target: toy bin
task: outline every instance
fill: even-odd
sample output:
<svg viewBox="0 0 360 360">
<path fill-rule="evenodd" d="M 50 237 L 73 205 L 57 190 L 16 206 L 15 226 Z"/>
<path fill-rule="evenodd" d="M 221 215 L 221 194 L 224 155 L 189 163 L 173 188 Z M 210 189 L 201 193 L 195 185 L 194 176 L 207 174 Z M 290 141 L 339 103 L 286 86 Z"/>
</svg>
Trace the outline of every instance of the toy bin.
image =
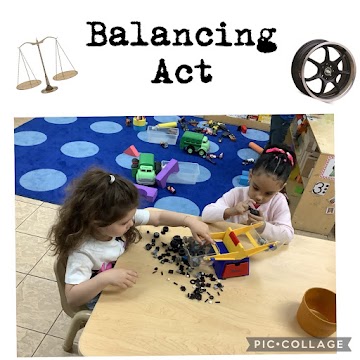
<svg viewBox="0 0 360 360">
<path fill-rule="evenodd" d="M 155 126 L 148 126 L 147 129 L 147 141 L 151 143 L 155 143 L 159 144 L 163 142 L 165 143 L 165 142 L 169 144 L 170 145 L 175 145 L 177 141 L 179 134 L 179 129 L 177 128 L 159 128 Z"/>
<path fill-rule="evenodd" d="M 210 257 L 215 255 L 214 249 L 212 248 L 211 244 L 201 244 L 196 241 L 191 237 L 184 237 L 183 239 L 184 243 L 183 247 L 185 254 L 185 259 L 187 259 L 189 266 L 195 268 L 202 266 L 209 266 L 213 264 L 213 260 L 205 260 L 204 257 Z"/>
<path fill-rule="evenodd" d="M 315 337 L 322 338 L 332 335 L 336 330 L 336 294 L 330 290 L 323 288 L 310 288 L 304 294 L 297 312 L 297 319 L 302 329 L 310 335 Z"/>
<path fill-rule="evenodd" d="M 216 275 L 218 279 L 228 279 L 226 278 L 245 276 L 249 275 L 249 258 L 244 258 L 246 259 L 238 260 L 231 260 L 223 261 L 217 260 L 213 261 L 213 267 L 215 271 Z"/>
<path fill-rule="evenodd" d="M 199 164 L 190 162 L 178 162 L 179 167 L 179 171 L 175 173 L 170 174 L 168 178 L 167 179 L 167 183 L 182 184 L 196 184 L 197 180 L 198 177 L 200 173 L 200 169 Z M 164 168 L 169 161 L 163 161 L 165 160 L 161 161 L 161 167 Z"/>
</svg>

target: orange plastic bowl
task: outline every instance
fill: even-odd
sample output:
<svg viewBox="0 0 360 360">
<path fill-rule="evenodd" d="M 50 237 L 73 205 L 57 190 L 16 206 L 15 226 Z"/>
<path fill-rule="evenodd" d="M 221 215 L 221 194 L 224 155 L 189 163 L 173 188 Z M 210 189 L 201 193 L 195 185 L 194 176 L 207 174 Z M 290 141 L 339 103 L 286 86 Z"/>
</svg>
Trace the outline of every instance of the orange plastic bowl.
<svg viewBox="0 0 360 360">
<path fill-rule="evenodd" d="M 321 288 L 311 288 L 305 292 L 297 313 L 297 319 L 302 329 L 312 336 L 321 338 L 331 336 L 336 330 L 336 294 L 329 290 Z"/>
</svg>

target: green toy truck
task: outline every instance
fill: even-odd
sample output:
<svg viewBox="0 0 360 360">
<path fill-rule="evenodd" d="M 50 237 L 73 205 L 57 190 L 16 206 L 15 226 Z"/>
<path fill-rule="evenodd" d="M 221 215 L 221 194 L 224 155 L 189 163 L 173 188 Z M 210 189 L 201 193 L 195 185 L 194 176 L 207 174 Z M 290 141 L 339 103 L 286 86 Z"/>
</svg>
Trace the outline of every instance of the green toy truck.
<svg viewBox="0 0 360 360">
<path fill-rule="evenodd" d="M 207 154 L 210 148 L 210 143 L 207 136 L 203 135 L 203 134 L 190 131 L 185 131 L 180 141 L 180 149 L 186 150 L 188 154 L 192 154 L 196 152 L 201 156 L 203 156 Z"/>
<path fill-rule="evenodd" d="M 132 159 L 132 164 L 131 168 L 132 172 L 132 175 L 135 179 L 137 184 L 142 185 L 148 186 L 150 185 L 154 185 L 156 181 L 156 176 L 161 170 L 161 162 L 155 162 L 154 158 L 154 154 L 150 153 L 141 153 L 138 160 L 137 158 Z"/>
</svg>

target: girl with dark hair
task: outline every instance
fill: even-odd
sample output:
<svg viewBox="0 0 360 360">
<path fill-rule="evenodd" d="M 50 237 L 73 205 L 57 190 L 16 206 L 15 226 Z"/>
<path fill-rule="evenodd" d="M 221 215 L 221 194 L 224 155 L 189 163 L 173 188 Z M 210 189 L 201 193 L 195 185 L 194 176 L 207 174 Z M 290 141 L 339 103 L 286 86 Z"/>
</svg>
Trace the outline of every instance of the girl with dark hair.
<svg viewBox="0 0 360 360">
<path fill-rule="evenodd" d="M 243 224 L 252 224 L 258 222 L 263 222 L 262 226 L 256 229 L 266 241 L 277 241 L 281 243 L 287 243 L 292 240 L 294 234 L 294 230 L 291 223 L 291 216 L 286 197 L 280 191 L 286 186 L 286 182 L 295 164 L 295 153 L 285 145 L 280 145 L 272 144 L 266 146 L 249 173 L 249 186 L 245 187 L 236 187 L 226 193 L 214 203 L 208 204 L 204 209 L 202 213 L 202 221 L 209 223 L 224 220 L 228 220 L 231 222 Z"/>
<path fill-rule="evenodd" d="M 67 261 L 65 279 L 65 294 L 70 305 L 77 306 L 87 304 L 89 310 L 93 308 L 102 290 L 109 284 L 125 288 L 132 287 L 136 282 L 138 275 L 133 269 L 112 268 L 119 256 L 137 239 L 141 240 L 141 235 L 135 226 L 145 224 L 153 225 L 184 226 L 189 227 L 195 240 L 202 242 L 213 242 L 210 236 L 208 226 L 194 217 L 176 212 L 138 209 L 139 201 L 138 191 L 132 182 L 115 174 L 110 174 L 100 169 L 90 169 L 81 177 L 75 180 L 69 189 L 69 193 L 64 203 L 60 208 L 57 220 L 49 232 L 49 238 L 54 254 Z"/>
</svg>

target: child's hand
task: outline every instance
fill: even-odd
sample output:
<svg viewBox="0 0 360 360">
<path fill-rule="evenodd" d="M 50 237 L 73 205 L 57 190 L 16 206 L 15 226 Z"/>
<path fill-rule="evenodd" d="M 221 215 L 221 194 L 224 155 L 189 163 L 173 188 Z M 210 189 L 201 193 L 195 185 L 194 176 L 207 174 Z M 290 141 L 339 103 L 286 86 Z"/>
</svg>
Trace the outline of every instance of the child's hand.
<svg viewBox="0 0 360 360">
<path fill-rule="evenodd" d="M 234 207 L 226 209 L 227 214 L 225 215 L 229 215 L 227 217 L 246 214 L 245 213 L 248 211 L 250 205 L 252 204 L 253 205 L 257 203 L 254 200 L 250 199 L 247 200 L 242 202 L 237 203 Z"/>
<path fill-rule="evenodd" d="M 248 219 L 247 224 L 249 225 L 254 224 L 258 222 L 263 222 L 263 225 L 260 227 L 256 229 L 259 233 L 262 233 L 265 227 L 265 220 L 261 211 L 259 211 L 259 215 L 255 215 L 250 212 L 248 214 Z"/>
<path fill-rule="evenodd" d="M 103 273 L 107 278 L 109 286 L 110 285 L 112 285 L 117 286 L 123 288 L 127 288 L 131 287 L 135 284 L 138 277 L 138 275 L 136 271 L 125 269 L 117 268 L 113 268 Z"/>
<path fill-rule="evenodd" d="M 205 243 L 209 243 L 213 244 L 216 242 L 211 238 L 209 228 L 207 224 L 193 217 L 189 216 L 190 217 L 186 217 L 185 222 L 186 226 L 190 228 L 192 235 L 195 240 L 201 244 Z"/>
</svg>

